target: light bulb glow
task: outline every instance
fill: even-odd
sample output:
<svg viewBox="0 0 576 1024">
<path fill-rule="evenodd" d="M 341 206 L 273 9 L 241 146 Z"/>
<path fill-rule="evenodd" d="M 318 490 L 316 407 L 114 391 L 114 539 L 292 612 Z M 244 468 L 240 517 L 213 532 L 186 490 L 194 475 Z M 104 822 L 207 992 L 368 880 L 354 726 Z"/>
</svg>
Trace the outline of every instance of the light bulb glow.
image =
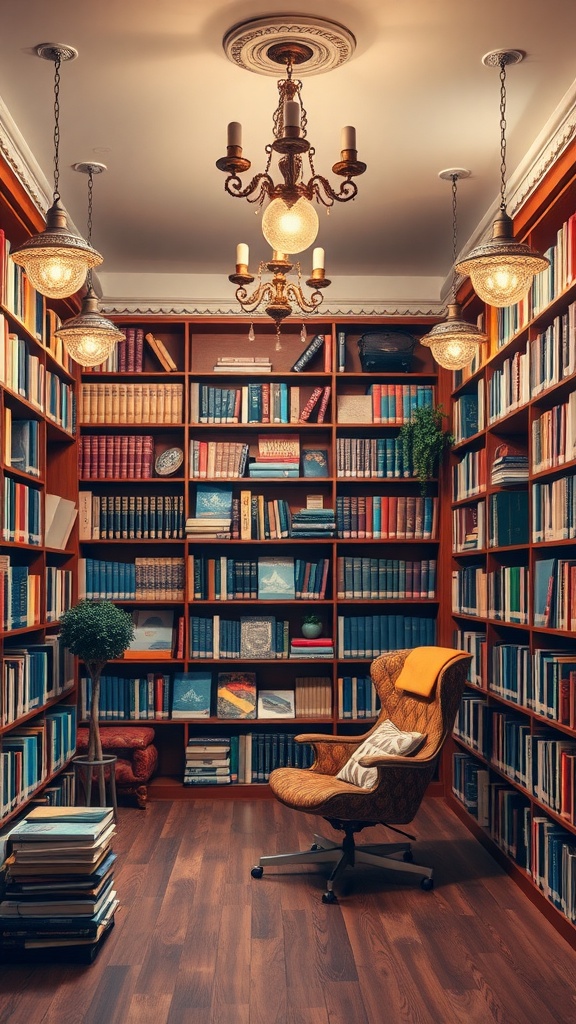
<svg viewBox="0 0 576 1024">
<path fill-rule="evenodd" d="M 319 228 L 319 222 L 317 213 L 313 205 L 304 197 L 300 197 L 294 204 L 290 205 L 286 200 L 279 198 L 272 200 L 264 212 L 262 220 L 262 227 L 263 235 L 274 251 L 292 255 L 308 248 L 316 239 Z"/>
<path fill-rule="evenodd" d="M 22 265 L 32 286 L 44 296 L 55 299 L 68 297 L 78 291 L 82 286 L 86 278 L 88 265 L 82 253 L 72 250 L 47 247 L 26 250 L 20 253 L 14 261 Z"/>
<path fill-rule="evenodd" d="M 527 295 L 531 285 L 534 274 L 534 270 L 529 259 L 511 256 L 504 261 L 501 257 L 485 257 L 474 262 L 470 268 L 470 278 L 476 294 L 489 305 L 497 307 L 504 307 L 517 303 Z"/>
<path fill-rule="evenodd" d="M 430 347 L 433 356 L 436 362 L 441 366 L 447 369 L 452 370 L 462 369 L 471 363 L 478 350 L 478 346 L 476 342 L 458 338 L 451 339 L 448 337 L 443 340 L 435 341 L 431 342 Z"/>
</svg>

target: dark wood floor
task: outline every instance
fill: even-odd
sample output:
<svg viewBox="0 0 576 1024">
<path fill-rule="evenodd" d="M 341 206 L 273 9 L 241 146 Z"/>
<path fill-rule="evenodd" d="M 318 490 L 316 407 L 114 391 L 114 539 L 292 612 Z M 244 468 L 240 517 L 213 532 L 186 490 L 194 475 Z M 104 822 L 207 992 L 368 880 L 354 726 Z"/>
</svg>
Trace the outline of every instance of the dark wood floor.
<svg viewBox="0 0 576 1024">
<path fill-rule="evenodd" d="M 93 966 L 0 967 L 0 1021 L 4 1024 L 377 1024 L 567 1024 L 576 1021 L 576 955 L 439 799 L 425 802 L 413 827 L 419 836 L 415 859 L 435 866 L 435 889 L 425 894 L 414 880 L 381 883 L 377 869 L 363 868 L 349 878 L 337 906 L 322 905 L 323 878 L 306 867 L 270 871 L 260 880 L 252 880 L 249 870 L 261 853 L 306 848 L 319 821 L 287 810 L 272 800 L 152 802 L 146 811 L 122 807 L 115 847 L 118 853 L 117 888 L 121 903 L 114 930 Z M 387 837 L 381 829 L 365 832 L 367 841 L 382 841 Z"/>
</svg>

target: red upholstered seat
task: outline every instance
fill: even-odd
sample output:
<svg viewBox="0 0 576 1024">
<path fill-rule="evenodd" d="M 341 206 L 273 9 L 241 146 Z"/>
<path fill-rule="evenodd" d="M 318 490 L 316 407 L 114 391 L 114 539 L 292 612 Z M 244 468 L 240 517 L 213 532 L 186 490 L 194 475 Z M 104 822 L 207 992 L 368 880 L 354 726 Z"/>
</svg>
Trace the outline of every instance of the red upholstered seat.
<svg viewBox="0 0 576 1024">
<path fill-rule="evenodd" d="M 144 807 L 147 799 L 147 784 L 158 766 L 158 751 L 153 742 L 155 735 L 153 727 L 118 724 L 101 726 L 100 730 L 103 753 L 117 755 L 115 767 L 116 784 L 118 794 L 132 794 L 136 796 L 139 806 Z M 87 727 L 79 727 L 77 737 L 77 754 L 85 754 L 88 748 L 89 731 Z"/>
</svg>

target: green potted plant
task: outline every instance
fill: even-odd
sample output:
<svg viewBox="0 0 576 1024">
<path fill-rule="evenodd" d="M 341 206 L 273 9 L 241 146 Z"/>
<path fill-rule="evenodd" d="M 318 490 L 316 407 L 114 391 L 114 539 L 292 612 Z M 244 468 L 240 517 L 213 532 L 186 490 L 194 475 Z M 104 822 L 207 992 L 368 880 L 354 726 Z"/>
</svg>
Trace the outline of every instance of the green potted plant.
<svg viewBox="0 0 576 1024">
<path fill-rule="evenodd" d="M 89 739 L 87 756 L 81 760 L 87 765 L 102 764 L 103 760 L 99 721 L 100 682 L 102 671 L 109 660 L 120 657 L 129 646 L 134 636 L 134 629 L 131 615 L 109 601 L 90 601 L 82 600 L 66 611 L 60 620 L 60 636 L 62 644 L 82 660 L 91 679 L 91 704 L 89 724 Z M 104 797 L 104 768 L 99 774 L 101 801 Z"/>
<path fill-rule="evenodd" d="M 315 613 L 309 613 L 304 616 L 302 620 L 301 629 L 303 636 L 308 639 L 314 639 L 320 636 L 323 628 L 321 619 Z"/>
<path fill-rule="evenodd" d="M 401 439 L 404 466 L 411 466 L 421 485 L 422 494 L 425 494 L 428 480 L 436 475 L 444 452 L 448 448 L 453 444 L 454 438 L 450 431 L 444 428 L 444 421 L 447 417 L 442 406 L 426 407 L 417 409 L 409 420 L 402 425 L 399 435 Z"/>
</svg>

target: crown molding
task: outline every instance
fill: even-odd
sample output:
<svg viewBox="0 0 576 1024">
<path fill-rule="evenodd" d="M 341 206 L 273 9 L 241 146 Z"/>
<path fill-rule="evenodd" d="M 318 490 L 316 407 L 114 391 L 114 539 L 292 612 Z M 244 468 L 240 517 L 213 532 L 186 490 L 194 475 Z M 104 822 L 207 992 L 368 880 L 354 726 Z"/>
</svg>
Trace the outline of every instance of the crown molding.
<svg viewBox="0 0 576 1024">
<path fill-rule="evenodd" d="M 267 319 L 266 314 L 260 313 L 250 316 L 240 309 L 237 304 L 230 305 L 228 299 L 196 299 L 188 302 L 177 299 L 167 299 L 143 302 L 129 298 L 117 298 L 99 303 L 99 310 L 103 315 L 166 316 L 196 316 L 241 317 L 257 321 Z M 312 318 L 308 315 L 304 317 L 307 322 L 327 318 L 373 316 L 383 317 L 400 316 L 423 316 L 440 317 L 444 311 L 444 303 L 440 301 L 427 303 L 389 300 L 384 303 L 375 303 L 371 300 L 342 300 L 337 304 L 323 306 Z M 299 319 L 297 310 L 292 319 Z"/>
<path fill-rule="evenodd" d="M 12 170 L 28 196 L 44 218 L 52 202 L 52 190 L 47 180 L 0 96 L 0 151 L 6 162 Z"/>
</svg>

